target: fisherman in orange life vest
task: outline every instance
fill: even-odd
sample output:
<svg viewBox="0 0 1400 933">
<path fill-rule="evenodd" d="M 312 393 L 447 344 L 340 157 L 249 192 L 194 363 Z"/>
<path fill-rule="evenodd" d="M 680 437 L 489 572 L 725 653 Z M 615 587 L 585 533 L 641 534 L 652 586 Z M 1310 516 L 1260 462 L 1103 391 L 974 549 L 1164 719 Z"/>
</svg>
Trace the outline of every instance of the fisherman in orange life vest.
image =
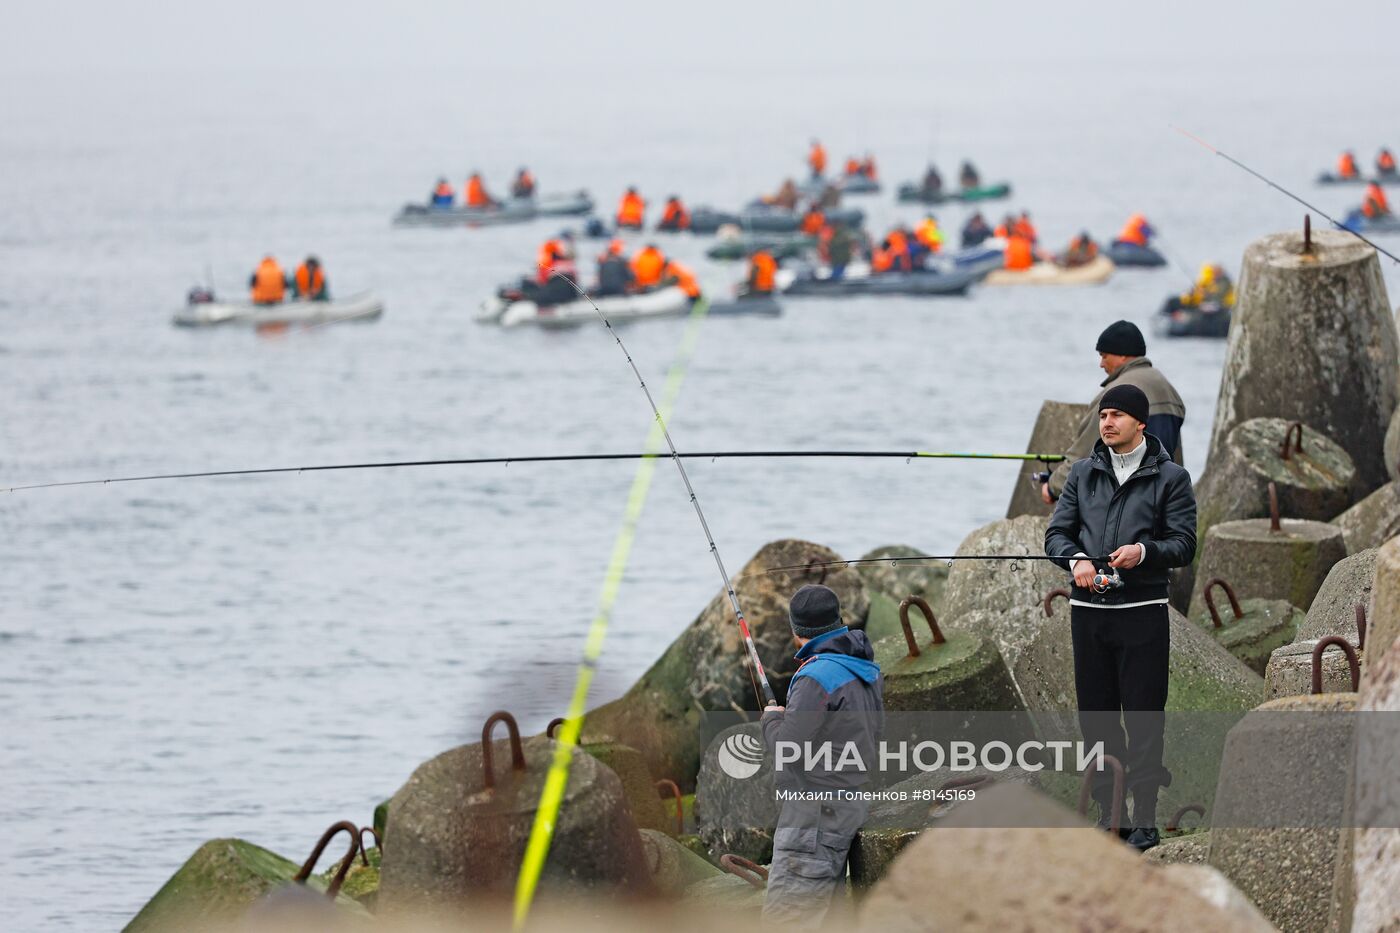
<svg viewBox="0 0 1400 933">
<path fill-rule="evenodd" d="M 634 255 L 631 266 L 633 290 L 640 291 L 649 290 L 659 284 L 666 261 L 664 254 L 653 244 L 647 244 L 645 248 Z"/>
<path fill-rule="evenodd" d="M 467 207 L 478 208 L 489 208 L 497 206 L 498 202 L 486 191 L 482 177 L 479 172 L 474 171 L 469 178 L 466 187 L 465 199 Z"/>
<path fill-rule="evenodd" d="M 814 179 L 820 179 L 824 174 L 827 163 L 827 157 L 825 149 L 818 140 L 812 139 L 807 161 Z"/>
<path fill-rule="evenodd" d="M 1113 242 L 1130 244 L 1142 247 L 1148 246 L 1150 239 L 1155 235 L 1155 231 L 1148 222 L 1143 214 L 1135 213 L 1128 220 Z"/>
<path fill-rule="evenodd" d="M 287 284 L 285 275 L 281 266 L 271 255 L 266 255 L 250 278 L 251 299 L 255 304 L 264 305 L 276 304 L 283 301 Z"/>
<path fill-rule="evenodd" d="M 1395 157 L 1388 148 L 1382 148 L 1379 153 L 1376 160 L 1376 170 L 1378 175 L 1383 176 L 1392 177 L 1397 174 L 1397 163 Z"/>
<path fill-rule="evenodd" d="M 639 194 L 635 186 L 629 186 L 621 200 L 615 219 L 618 227 L 640 230 L 643 226 L 646 203 Z"/>
<path fill-rule="evenodd" d="M 803 217 L 799 228 L 801 233 L 806 236 L 818 236 L 826 222 L 824 213 L 819 206 L 813 204 Z"/>
<path fill-rule="evenodd" d="M 442 177 L 438 181 L 430 199 L 430 206 L 437 208 L 452 208 L 455 198 L 454 189 L 446 178 Z"/>
<path fill-rule="evenodd" d="M 775 281 L 778 264 L 772 255 L 764 250 L 757 250 L 750 258 L 750 269 L 747 285 L 747 294 L 758 295 L 771 294 L 775 286 Z"/>
<path fill-rule="evenodd" d="M 689 299 L 693 303 L 701 297 L 701 290 L 693 271 L 681 263 L 673 259 L 668 259 L 663 269 L 661 281 L 662 286 L 678 285 Z"/>
<path fill-rule="evenodd" d="M 297 298 L 304 301 L 330 301 L 326 274 L 318 258 L 313 255 L 307 257 L 294 273 L 294 285 Z"/>
<path fill-rule="evenodd" d="M 678 195 L 672 195 L 668 199 L 663 209 L 663 215 L 657 226 L 657 231 L 678 232 L 688 229 L 690 224 L 690 217 Z"/>
<path fill-rule="evenodd" d="M 1380 184 L 1374 181 L 1369 183 L 1363 200 L 1362 213 L 1368 218 L 1374 219 L 1390 215 L 1391 211 L 1384 191 Z"/>
<path fill-rule="evenodd" d="M 537 258 L 537 280 L 541 285 L 546 284 L 556 271 L 572 278 L 577 274 L 574 262 L 573 235 L 571 231 L 565 230 L 557 237 L 549 239 L 540 247 Z"/>
<path fill-rule="evenodd" d="M 1337 177 L 1344 179 L 1354 179 L 1359 177 L 1359 172 L 1354 153 L 1349 150 L 1342 153 L 1339 157 L 1337 167 Z"/>
</svg>

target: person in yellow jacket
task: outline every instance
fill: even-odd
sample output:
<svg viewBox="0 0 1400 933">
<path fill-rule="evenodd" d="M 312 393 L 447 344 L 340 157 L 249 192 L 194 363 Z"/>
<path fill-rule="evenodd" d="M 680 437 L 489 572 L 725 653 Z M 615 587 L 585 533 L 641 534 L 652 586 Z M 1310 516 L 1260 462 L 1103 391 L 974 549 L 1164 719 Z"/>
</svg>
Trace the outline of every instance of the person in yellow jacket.
<svg viewBox="0 0 1400 933">
<path fill-rule="evenodd" d="M 251 300 L 256 304 L 277 304 L 284 300 L 287 284 L 286 276 L 281 266 L 272 255 L 266 255 L 250 278 L 249 285 L 251 292 Z"/>
<path fill-rule="evenodd" d="M 931 253 L 936 253 L 940 251 L 943 243 L 943 236 L 936 220 L 932 215 L 928 215 L 917 225 L 914 231 L 915 239 L 926 249 Z"/>
<path fill-rule="evenodd" d="M 1180 304 L 1184 307 L 1195 308 L 1207 303 L 1216 304 L 1223 308 L 1233 308 L 1235 301 L 1235 291 L 1232 281 L 1222 267 L 1216 264 L 1204 264 L 1201 269 L 1197 281 L 1189 292 L 1180 295 Z"/>
</svg>

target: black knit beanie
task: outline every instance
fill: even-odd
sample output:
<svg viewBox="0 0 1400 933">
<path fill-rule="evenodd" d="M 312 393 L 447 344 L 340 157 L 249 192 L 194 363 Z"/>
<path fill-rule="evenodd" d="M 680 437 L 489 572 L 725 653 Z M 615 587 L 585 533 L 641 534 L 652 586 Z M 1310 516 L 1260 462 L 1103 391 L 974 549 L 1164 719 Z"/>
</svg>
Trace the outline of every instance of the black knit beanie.
<svg viewBox="0 0 1400 933">
<path fill-rule="evenodd" d="M 809 639 L 834 631 L 843 625 L 837 594 L 831 589 L 823 585 L 809 584 L 801 587 L 790 600 L 789 614 L 791 629 L 797 637 Z"/>
<path fill-rule="evenodd" d="M 1116 409 L 1129 415 L 1145 425 L 1148 421 L 1150 408 L 1149 399 L 1139 387 L 1129 384 L 1121 384 L 1110 387 L 1102 396 L 1098 405 L 1098 410 Z"/>
<path fill-rule="evenodd" d="M 1097 352 L 1134 357 L 1146 356 L 1145 342 L 1141 332 L 1137 326 L 1127 320 L 1120 320 L 1110 325 L 1099 336 L 1096 346 Z"/>
</svg>

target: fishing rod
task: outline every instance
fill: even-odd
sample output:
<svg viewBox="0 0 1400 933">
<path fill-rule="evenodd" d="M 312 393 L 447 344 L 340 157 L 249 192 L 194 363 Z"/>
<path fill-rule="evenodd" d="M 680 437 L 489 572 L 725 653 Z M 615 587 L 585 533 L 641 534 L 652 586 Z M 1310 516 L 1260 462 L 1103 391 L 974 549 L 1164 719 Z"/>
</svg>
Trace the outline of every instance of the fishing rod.
<svg viewBox="0 0 1400 933">
<path fill-rule="evenodd" d="M 1097 568 L 1090 587 L 1099 594 L 1124 587 L 1124 583 L 1117 569 L 1113 567 L 1111 573 L 1097 569 L 1101 565 L 1110 565 L 1111 555 L 1094 557 L 1079 556 L 1066 558 L 1028 554 L 1010 555 L 1004 554 L 980 555 L 929 555 L 825 561 L 810 561 L 804 564 L 770 568 L 746 576 L 796 572 L 810 573 L 815 570 L 824 570 L 831 567 L 843 567 L 874 564 L 886 564 L 896 567 L 902 563 L 941 561 L 951 566 L 954 561 L 1001 561 L 1008 562 L 1027 561 L 1088 560 Z M 1010 569 L 1015 570 L 1014 564 Z"/>
<path fill-rule="evenodd" d="M 660 411 L 632 356 L 606 316 L 587 293 L 570 278 L 555 271 L 551 274 L 567 282 L 580 296 L 589 302 L 626 358 L 652 411 L 669 451 L 670 458 L 677 468 L 695 511 L 722 580 L 742 637 L 753 675 L 756 679 L 765 706 L 776 705 L 776 696 L 767 677 L 733 584 L 729 576 L 697 496 L 683 464 L 681 455 L 676 448 Z"/>
<path fill-rule="evenodd" d="M 762 450 L 758 451 L 716 451 L 683 453 L 671 452 L 571 454 L 367 462 L 220 470 L 125 476 L 107 478 L 49 482 L 7 487 L 4 492 L 17 492 L 52 488 L 182 479 L 394 468 L 529 463 L 590 462 L 638 460 L 676 457 L 686 459 L 960 459 L 1027 461 L 1054 463 L 1066 460 L 1065 455 L 1036 453 L 1019 454 L 955 452 L 856 450 Z"/>
<path fill-rule="evenodd" d="M 1359 239 L 1400 265 L 1400 257 L 1396 256 L 1359 232 L 1344 225 L 1325 212 L 1279 185 L 1260 173 L 1185 130 L 1169 124 L 1172 129 L 1262 181 L 1281 193 L 1318 214 L 1338 228 Z"/>
</svg>

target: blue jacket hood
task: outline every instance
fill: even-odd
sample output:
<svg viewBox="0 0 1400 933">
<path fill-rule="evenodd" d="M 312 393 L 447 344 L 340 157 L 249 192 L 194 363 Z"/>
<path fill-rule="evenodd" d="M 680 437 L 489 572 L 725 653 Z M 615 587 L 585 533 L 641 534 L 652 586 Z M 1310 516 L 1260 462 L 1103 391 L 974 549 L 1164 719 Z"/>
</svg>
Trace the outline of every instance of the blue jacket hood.
<svg viewBox="0 0 1400 933">
<path fill-rule="evenodd" d="M 795 658 L 803 664 L 794 675 L 794 680 L 800 677 L 813 677 L 829 694 L 843 682 L 856 678 L 874 686 L 880 678 L 880 668 L 874 661 L 873 646 L 864 632 L 844 627 L 811 640 L 796 653 Z"/>
</svg>

